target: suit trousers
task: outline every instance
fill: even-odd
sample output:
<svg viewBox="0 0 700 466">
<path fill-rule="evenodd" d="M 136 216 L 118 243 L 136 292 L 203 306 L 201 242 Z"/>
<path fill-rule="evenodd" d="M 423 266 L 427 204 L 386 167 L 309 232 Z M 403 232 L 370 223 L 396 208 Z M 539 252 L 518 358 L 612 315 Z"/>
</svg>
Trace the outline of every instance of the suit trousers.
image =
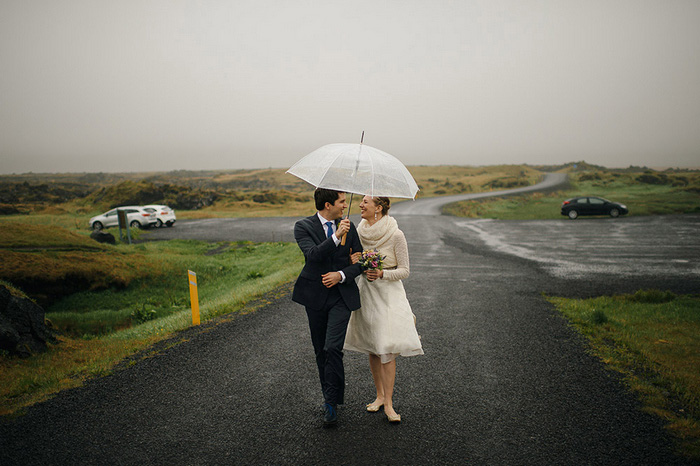
<svg viewBox="0 0 700 466">
<path fill-rule="evenodd" d="M 316 310 L 306 307 L 307 314 L 320 380 L 325 402 L 335 405 L 344 403 L 344 390 L 345 386 L 343 360 L 343 349 L 347 328 L 351 313 L 336 287 L 331 288 L 325 304 L 321 309 Z"/>
</svg>

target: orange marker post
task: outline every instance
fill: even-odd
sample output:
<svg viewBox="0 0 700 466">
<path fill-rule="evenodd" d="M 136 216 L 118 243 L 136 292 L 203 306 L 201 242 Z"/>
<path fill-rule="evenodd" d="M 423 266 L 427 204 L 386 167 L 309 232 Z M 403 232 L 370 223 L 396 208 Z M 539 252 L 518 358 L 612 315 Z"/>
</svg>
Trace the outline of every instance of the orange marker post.
<svg viewBox="0 0 700 466">
<path fill-rule="evenodd" d="M 192 315 L 192 319 L 193 325 L 200 325 L 200 318 L 198 297 L 197 280 L 196 273 L 188 269 L 189 283 L 190 295 L 191 301 Z"/>
</svg>

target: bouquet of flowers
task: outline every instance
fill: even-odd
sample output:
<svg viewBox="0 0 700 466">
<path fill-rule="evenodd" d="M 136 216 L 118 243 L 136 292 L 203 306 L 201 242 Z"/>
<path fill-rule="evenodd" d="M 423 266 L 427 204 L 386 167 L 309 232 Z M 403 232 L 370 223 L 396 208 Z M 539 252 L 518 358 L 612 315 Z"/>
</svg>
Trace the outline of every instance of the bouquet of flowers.
<svg viewBox="0 0 700 466">
<path fill-rule="evenodd" d="M 372 250 L 366 250 L 362 251 L 360 262 L 361 265 L 364 270 L 383 269 L 383 262 L 386 256 L 381 255 L 378 250 L 374 249 Z"/>
</svg>

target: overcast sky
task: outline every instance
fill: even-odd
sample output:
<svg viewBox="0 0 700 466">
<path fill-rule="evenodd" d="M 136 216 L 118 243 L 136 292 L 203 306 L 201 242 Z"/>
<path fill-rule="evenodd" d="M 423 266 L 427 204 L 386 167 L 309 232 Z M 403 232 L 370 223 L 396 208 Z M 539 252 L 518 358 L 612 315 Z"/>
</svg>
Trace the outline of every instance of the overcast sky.
<svg viewBox="0 0 700 466">
<path fill-rule="evenodd" d="M 187 1 L 171 0 L 1 0 L 0 11 L 0 173 L 154 171 L 189 169 L 285 168 L 324 143 L 358 142 L 364 129 L 365 143 L 390 153 L 409 165 L 557 164 L 581 160 L 611 167 L 628 165 L 700 167 L 700 0 L 580 0 L 522 1 L 360 0 L 277 1 L 255 0 Z"/>
</svg>

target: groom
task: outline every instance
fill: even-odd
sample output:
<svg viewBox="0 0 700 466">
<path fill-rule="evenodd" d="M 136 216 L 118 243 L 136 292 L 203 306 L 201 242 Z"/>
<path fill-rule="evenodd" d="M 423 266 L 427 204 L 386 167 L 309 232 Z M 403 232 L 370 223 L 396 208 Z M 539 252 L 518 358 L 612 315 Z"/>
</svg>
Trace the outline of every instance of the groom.
<svg viewBox="0 0 700 466">
<path fill-rule="evenodd" d="M 344 403 L 344 387 L 343 348 L 347 327 L 352 312 L 360 307 L 359 291 L 354 279 L 362 272 L 359 264 L 351 264 L 350 257 L 351 252 L 362 252 L 362 247 L 355 227 L 348 219 L 340 220 L 347 205 L 345 193 L 317 187 L 314 196 L 317 213 L 296 222 L 293 235 L 307 260 L 294 286 L 292 300 L 305 306 L 322 389 L 325 401 L 324 408 L 324 424 L 330 426 L 337 422 L 337 405 Z M 345 245 L 341 244 L 342 235 L 347 235 Z"/>
</svg>

